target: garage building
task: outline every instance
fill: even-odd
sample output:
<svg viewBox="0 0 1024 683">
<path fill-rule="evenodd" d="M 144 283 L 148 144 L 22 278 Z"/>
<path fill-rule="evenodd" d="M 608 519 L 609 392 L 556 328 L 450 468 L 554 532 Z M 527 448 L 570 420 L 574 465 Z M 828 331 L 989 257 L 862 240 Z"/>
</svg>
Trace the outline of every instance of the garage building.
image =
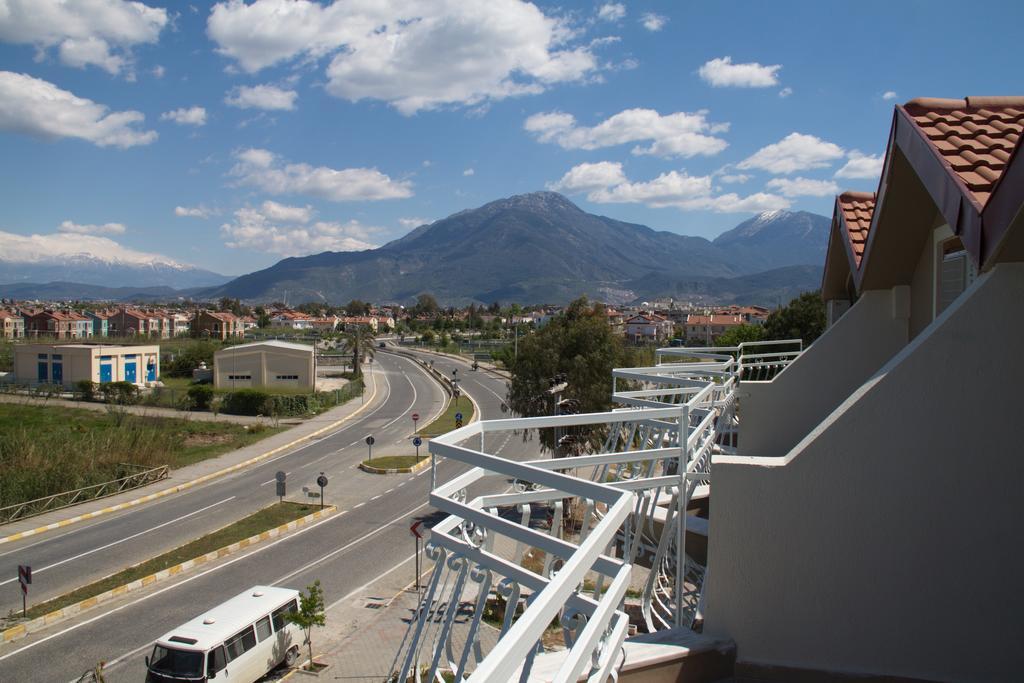
<svg viewBox="0 0 1024 683">
<path fill-rule="evenodd" d="M 216 388 L 287 387 L 314 390 L 315 369 L 314 346 L 272 340 L 228 347 L 214 353 L 214 384 Z"/>
<path fill-rule="evenodd" d="M 90 380 L 97 383 L 125 381 L 144 386 L 160 379 L 159 345 L 144 345 L 132 346 L 79 343 L 75 344 L 18 344 L 14 346 L 14 373 L 16 382 L 29 385 L 52 384 L 70 387 L 80 380 Z"/>
</svg>

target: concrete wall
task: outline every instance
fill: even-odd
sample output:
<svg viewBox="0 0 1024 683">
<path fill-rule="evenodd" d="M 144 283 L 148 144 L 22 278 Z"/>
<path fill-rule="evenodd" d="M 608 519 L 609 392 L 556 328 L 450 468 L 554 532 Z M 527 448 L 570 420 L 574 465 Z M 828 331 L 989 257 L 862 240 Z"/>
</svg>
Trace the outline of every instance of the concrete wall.
<svg viewBox="0 0 1024 683">
<path fill-rule="evenodd" d="M 271 387 L 289 387 L 313 390 L 315 380 L 312 346 L 308 352 L 259 345 L 260 346 L 230 348 L 216 352 L 214 366 L 214 385 L 219 388 L 241 388 L 262 386 Z M 230 376 L 247 376 L 252 380 L 231 380 Z M 296 379 L 282 379 L 293 375 Z"/>
<path fill-rule="evenodd" d="M 62 385 L 71 388 L 77 381 L 86 380 L 101 383 L 101 366 L 109 363 L 111 370 L 111 381 L 126 381 L 125 362 L 131 362 L 128 356 L 133 356 L 136 369 L 135 384 L 142 385 L 147 384 L 147 372 L 150 361 L 154 363 L 156 379 L 160 378 L 159 355 L 159 346 L 111 346 L 87 345 L 19 344 L 14 347 L 14 372 L 17 383 L 34 385 L 38 384 L 38 363 L 43 362 L 48 364 L 46 383 L 52 383 L 55 356 L 59 355 L 62 368 Z M 45 354 L 45 359 L 38 357 Z"/>
<path fill-rule="evenodd" d="M 1021 493 L 1024 469 L 1019 430 L 1021 411 L 1018 391 L 1024 377 L 1024 357 L 987 352 L 994 341 L 1010 345 L 1024 336 L 1024 318 L 1006 312 L 1018 310 L 1024 297 L 1024 264 L 1003 264 L 988 272 L 784 458 L 715 457 L 713 466 L 714 500 L 711 510 L 705 634 L 735 639 L 739 661 L 814 669 L 948 680 L 996 681 L 1019 680 L 1024 662 L 1024 593 L 1019 585 L 1024 572 L 1024 518 Z"/>
<path fill-rule="evenodd" d="M 742 382 L 739 391 L 741 412 L 739 450 L 746 455 L 770 457 L 783 456 L 870 376 L 907 343 L 907 321 L 909 314 L 909 287 L 899 287 L 892 289 L 866 292 L 794 362 L 770 382 Z"/>
</svg>

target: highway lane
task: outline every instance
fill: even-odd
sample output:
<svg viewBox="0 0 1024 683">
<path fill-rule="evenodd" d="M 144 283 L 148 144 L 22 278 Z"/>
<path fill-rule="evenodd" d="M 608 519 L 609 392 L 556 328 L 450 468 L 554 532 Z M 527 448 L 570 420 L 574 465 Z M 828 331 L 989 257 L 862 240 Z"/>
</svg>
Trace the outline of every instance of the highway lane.
<svg viewBox="0 0 1024 683">
<path fill-rule="evenodd" d="M 353 474 L 366 491 L 376 482 L 382 482 L 386 492 L 347 498 L 342 501 L 342 513 L 277 541 L 268 543 L 202 571 L 195 571 L 166 584 L 160 584 L 111 606 L 115 611 L 102 609 L 0 649 L 0 680 L 69 680 L 99 660 L 118 661 L 109 671 L 108 681 L 143 680 L 143 657 L 154 638 L 251 585 L 270 582 L 300 589 L 318 577 L 323 583 L 328 604 L 338 601 L 413 554 L 407 528 L 413 519 L 431 512 L 425 504 L 429 482 L 429 470 L 419 474 L 378 477 L 359 472 Z M 462 384 L 466 390 L 483 395 L 478 400 L 485 417 L 497 417 L 504 381 L 480 372 L 477 380 Z M 520 459 L 530 450 L 519 438 L 505 439 L 499 445 L 504 456 Z M 461 463 L 445 461 L 438 464 L 439 481 L 445 481 L 466 468 Z M 509 482 L 492 477 L 476 488 L 480 491 L 504 490 Z"/>
<path fill-rule="evenodd" d="M 325 497 L 331 503 L 375 495 L 386 488 L 384 481 L 358 482 L 352 478 L 353 469 L 367 454 L 364 436 L 374 433 L 378 455 L 407 441 L 412 431 L 411 411 L 429 417 L 443 408 L 445 396 L 439 386 L 410 360 L 382 353 L 374 366 L 380 403 L 327 437 L 309 442 L 247 469 L 146 505 L 7 545 L 0 552 L 0 610 L 20 609 L 21 598 L 15 570 L 18 564 L 32 564 L 34 572 L 31 596 L 33 602 L 45 600 L 172 548 L 240 518 L 276 500 L 273 474 L 280 469 L 288 473 L 289 497 L 296 498 L 303 485 L 312 485 L 321 470 L 331 479 Z"/>
</svg>

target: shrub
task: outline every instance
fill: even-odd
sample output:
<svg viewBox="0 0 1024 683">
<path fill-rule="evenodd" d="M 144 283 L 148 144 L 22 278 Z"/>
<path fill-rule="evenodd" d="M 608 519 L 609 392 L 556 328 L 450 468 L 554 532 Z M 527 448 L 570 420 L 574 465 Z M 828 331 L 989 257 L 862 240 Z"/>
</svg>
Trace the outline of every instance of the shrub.
<svg viewBox="0 0 1024 683">
<path fill-rule="evenodd" d="M 196 410 L 209 410 L 214 394 L 213 388 L 207 384 L 191 385 L 187 391 L 189 405 Z"/>
<path fill-rule="evenodd" d="M 95 400 L 96 396 L 96 384 L 90 380 L 80 380 L 75 383 L 75 389 L 81 394 L 82 400 L 89 401 Z"/>
<path fill-rule="evenodd" d="M 242 389 L 227 394 L 224 397 L 221 409 L 224 413 L 240 415 L 256 415 L 269 413 L 268 406 L 271 396 L 266 392 L 253 389 Z"/>
<path fill-rule="evenodd" d="M 100 391 L 105 401 L 122 405 L 134 404 L 138 400 L 139 392 L 138 388 L 134 383 L 123 381 L 104 383 L 100 385 Z"/>
</svg>

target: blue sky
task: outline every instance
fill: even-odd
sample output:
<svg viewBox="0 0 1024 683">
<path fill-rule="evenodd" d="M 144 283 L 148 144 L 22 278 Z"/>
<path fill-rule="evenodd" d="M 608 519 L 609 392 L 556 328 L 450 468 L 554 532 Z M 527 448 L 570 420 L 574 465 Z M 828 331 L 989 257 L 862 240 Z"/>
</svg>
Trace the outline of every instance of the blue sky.
<svg viewBox="0 0 1024 683">
<path fill-rule="evenodd" d="M 586 210 L 685 234 L 713 237 L 760 210 L 786 208 L 830 214 L 837 189 L 875 190 L 894 105 L 918 96 L 1021 94 L 1023 70 L 1017 35 L 1024 3 L 984 3 L 985 11 L 969 11 L 963 2 L 591 2 L 527 4 L 516 0 L 402 0 L 324 3 L 289 0 L 209 3 L 25 0 L 0 0 L 0 258 L 17 258 L 29 252 L 95 251 L 135 260 L 158 254 L 227 274 L 250 272 L 287 256 L 380 245 L 425 222 L 507 195 L 548 188 L 561 190 Z"/>
</svg>

